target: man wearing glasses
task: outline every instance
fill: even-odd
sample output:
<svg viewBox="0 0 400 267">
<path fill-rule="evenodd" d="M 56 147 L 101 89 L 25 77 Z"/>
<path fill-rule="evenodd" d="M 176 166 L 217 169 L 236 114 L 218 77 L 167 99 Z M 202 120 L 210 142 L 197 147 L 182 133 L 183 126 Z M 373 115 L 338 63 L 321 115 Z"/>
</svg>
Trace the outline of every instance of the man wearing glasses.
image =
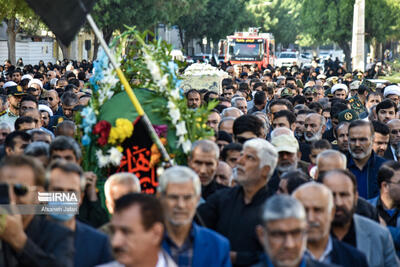
<svg viewBox="0 0 400 267">
<path fill-rule="evenodd" d="M 171 256 L 178 266 L 190 266 L 194 267 L 211 266 L 217 266 L 226 267 L 231 266 L 229 255 L 229 243 L 227 239 L 213 231 L 200 226 L 193 222 L 197 206 L 199 202 L 201 194 L 201 184 L 200 179 L 196 173 L 187 167 L 180 166 L 176 166 L 166 170 L 160 178 L 158 193 L 164 212 L 166 229 L 163 242 L 163 247 Z"/>
<path fill-rule="evenodd" d="M 389 144 L 387 150 L 385 151 L 384 158 L 385 158 L 389 160 L 393 160 L 398 161 L 398 156 L 397 158 L 398 150 L 398 144 L 400 141 L 400 120 L 398 119 L 392 119 L 386 124 L 388 125 L 390 130 L 389 133 L 390 138 L 389 139 Z"/>
<path fill-rule="evenodd" d="M 46 92 L 45 97 L 45 98 L 48 102 L 53 113 L 53 114 L 57 114 L 57 112 L 61 114 L 62 114 L 62 110 L 58 110 L 60 109 L 59 105 L 60 101 L 60 99 L 56 90 L 50 90 Z"/>
<path fill-rule="evenodd" d="M 323 263 L 317 262 L 305 256 L 306 245 L 307 237 L 306 232 L 307 228 L 306 213 L 304 208 L 300 202 L 292 197 L 285 195 L 275 195 L 266 202 L 262 210 L 261 220 L 261 224 L 256 226 L 256 230 L 259 241 L 263 246 L 266 253 L 259 263 L 252 267 L 267 267 L 272 266 L 279 267 L 283 266 L 288 267 L 296 267 L 311 266 L 315 267 L 330 266 Z"/>
<path fill-rule="evenodd" d="M 34 215 L 33 213 L 24 215 L 14 214 L 6 214 L 0 211 L 0 239 L 1 243 L 0 258 L 0 266 L 73 266 L 74 251 L 73 246 L 73 233 L 66 228 L 48 220 L 44 216 Z M 45 173 L 41 164 L 34 159 L 26 156 L 9 156 L 4 159 L 0 166 L 0 183 L 8 185 L 9 190 L 9 195 L 8 199 L 2 195 L 3 202 L 22 205 L 33 205 L 38 203 L 38 191 L 43 191 L 45 183 Z"/>
</svg>

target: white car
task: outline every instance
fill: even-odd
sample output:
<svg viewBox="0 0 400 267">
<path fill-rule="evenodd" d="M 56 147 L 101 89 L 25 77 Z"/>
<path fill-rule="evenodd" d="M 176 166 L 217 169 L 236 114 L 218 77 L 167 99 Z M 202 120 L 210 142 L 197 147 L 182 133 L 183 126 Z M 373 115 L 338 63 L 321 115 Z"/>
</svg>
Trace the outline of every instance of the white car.
<svg viewBox="0 0 400 267">
<path fill-rule="evenodd" d="M 300 68 L 302 66 L 302 62 L 298 53 L 294 52 L 281 52 L 279 56 L 276 61 L 276 66 L 281 67 L 286 66 L 284 67 L 289 67 L 294 65 L 295 62 Z"/>
</svg>

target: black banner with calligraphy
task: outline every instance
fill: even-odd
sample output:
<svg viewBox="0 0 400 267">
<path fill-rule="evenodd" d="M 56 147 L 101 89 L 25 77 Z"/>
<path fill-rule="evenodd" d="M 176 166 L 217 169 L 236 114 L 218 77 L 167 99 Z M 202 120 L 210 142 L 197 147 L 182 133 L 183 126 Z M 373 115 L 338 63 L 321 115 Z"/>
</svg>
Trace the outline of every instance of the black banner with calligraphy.
<svg viewBox="0 0 400 267">
<path fill-rule="evenodd" d="M 139 117 L 134 123 L 134 129 L 133 134 L 130 138 L 126 139 L 122 145 L 123 149 L 123 157 L 121 161 L 120 165 L 115 172 L 129 172 L 134 174 L 138 177 L 140 181 L 141 187 L 143 193 L 152 194 L 156 194 L 156 189 L 158 184 L 156 174 L 156 167 L 150 168 L 151 148 L 153 143 L 142 121 L 142 117 Z"/>
</svg>

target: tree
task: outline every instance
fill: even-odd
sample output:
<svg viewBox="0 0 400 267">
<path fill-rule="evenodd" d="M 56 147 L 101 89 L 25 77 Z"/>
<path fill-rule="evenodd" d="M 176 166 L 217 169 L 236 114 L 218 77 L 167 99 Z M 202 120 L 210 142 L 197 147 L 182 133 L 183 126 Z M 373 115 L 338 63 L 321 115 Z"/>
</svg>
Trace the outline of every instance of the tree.
<svg viewBox="0 0 400 267">
<path fill-rule="evenodd" d="M 336 42 L 344 52 L 346 64 L 348 68 L 351 66 L 351 50 L 350 43 L 352 36 L 353 8 L 354 0 L 335 0 L 331 1 L 319 0 L 304 0 L 300 10 L 302 27 L 305 33 L 307 33 L 318 43 L 323 43 L 327 41 Z"/>
<path fill-rule="evenodd" d="M 205 37 L 208 39 L 208 44 L 212 42 L 216 43 L 221 39 L 226 38 L 226 36 L 233 33 L 234 31 L 242 29 L 243 27 L 251 25 L 252 18 L 252 14 L 245 9 L 245 1 L 241 0 L 211 0 L 209 1 L 203 1 L 203 5 L 198 6 L 197 10 L 192 11 L 188 14 L 180 17 L 176 23 L 179 27 L 182 46 L 187 51 L 189 41 L 193 39 L 201 39 Z"/>
<path fill-rule="evenodd" d="M 351 50 L 350 43 L 352 36 L 353 9 L 355 0 L 334 0 L 330 1 L 320 0 L 304 0 L 300 9 L 302 28 L 308 34 L 318 43 L 323 43 L 327 41 L 331 41 L 336 43 L 344 50 L 346 64 L 350 71 L 351 61 Z M 366 0 L 366 9 L 365 13 L 366 21 L 366 41 L 370 42 L 374 40 L 378 42 L 383 42 L 388 39 L 390 35 L 394 33 L 397 16 L 394 10 L 399 10 L 394 8 L 399 5 L 397 0 Z"/>
<path fill-rule="evenodd" d="M 254 15 L 256 24 L 257 26 L 261 26 L 263 32 L 271 32 L 274 36 L 277 43 L 280 43 L 284 46 L 294 43 L 297 39 L 299 32 L 299 26 L 300 20 L 299 13 L 300 5 L 299 1 L 293 0 L 273 0 L 269 1 L 259 0 L 250 0 L 247 5 L 247 9 Z"/>
<path fill-rule="evenodd" d="M 125 29 L 125 25 L 130 26 L 136 26 L 139 31 L 148 30 L 154 31 L 156 27 L 159 23 L 170 23 L 176 21 L 179 17 L 184 15 L 192 9 L 196 7 L 200 1 L 192 0 L 149 0 L 145 1 L 137 0 L 99 0 L 93 8 L 92 15 L 96 23 L 103 33 L 103 37 L 107 44 L 111 40 L 113 33 L 118 30 L 122 31 Z M 99 44 L 95 41 L 94 48 L 94 57 L 96 57 Z"/>
<path fill-rule="evenodd" d="M 16 64 L 16 36 L 21 27 L 21 21 L 25 18 L 31 18 L 36 16 L 32 9 L 31 9 L 24 0 L 0 0 L 0 21 L 6 20 L 7 26 L 7 33 L 8 41 L 7 39 L 8 53 L 8 57 L 12 64 Z"/>
</svg>

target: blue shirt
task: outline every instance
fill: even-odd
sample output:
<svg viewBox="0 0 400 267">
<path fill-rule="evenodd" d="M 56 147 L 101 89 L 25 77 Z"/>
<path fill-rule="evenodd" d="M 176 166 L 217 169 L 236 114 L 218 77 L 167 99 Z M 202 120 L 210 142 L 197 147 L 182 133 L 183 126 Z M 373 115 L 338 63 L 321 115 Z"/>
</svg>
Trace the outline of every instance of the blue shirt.
<svg viewBox="0 0 400 267">
<path fill-rule="evenodd" d="M 189 234 L 184 242 L 180 247 L 169 237 L 167 231 L 165 234 L 165 240 L 170 250 L 171 256 L 172 258 L 179 267 L 191 267 L 192 265 L 193 255 L 194 233 L 193 227 L 192 227 L 189 233 Z"/>
<path fill-rule="evenodd" d="M 379 187 L 377 181 L 377 177 L 378 171 L 381 166 L 386 160 L 382 158 L 377 155 L 372 151 L 372 152 L 368 161 L 361 170 L 357 167 L 354 161 L 352 156 L 348 156 L 348 161 L 347 168 L 356 176 L 357 182 L 357 189 L 360 197 L 362 197 L 366 199 L 370 199 L 376 197 L 379 193 Z"/>
</svg>

